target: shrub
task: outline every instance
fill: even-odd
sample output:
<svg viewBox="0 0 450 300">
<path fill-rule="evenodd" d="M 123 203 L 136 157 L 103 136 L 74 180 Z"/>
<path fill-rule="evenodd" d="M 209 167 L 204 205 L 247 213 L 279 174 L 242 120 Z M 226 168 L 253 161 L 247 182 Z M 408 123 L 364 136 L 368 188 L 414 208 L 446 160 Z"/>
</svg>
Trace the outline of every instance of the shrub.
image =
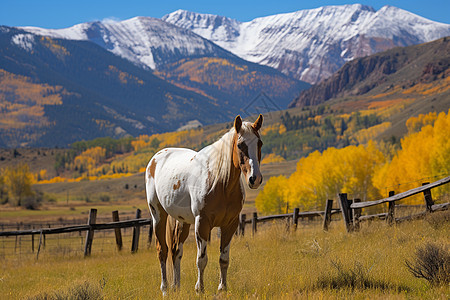
<svg viewBox="0 0 450 300">
<path fill-rule="evenodd" d="M 412 262 L 407 260 L 405 262 L 408 269 L 415 277 L 425 279 L 433 285 L 446 284 L 450 283 L 450 254 L 447 248 L 433 243 L 428 243 L 423 246 L 416 248 L 415 257 Z"/>
<path fill-rule="evenodd" d="M 445 227 L 450 225 L 450 211 L 446 210 L 448 211 L 437 212 L 431 213 L 433 214 L 428 214 L 425 219 L 428 223 L 433 229 L 437 230 L 441 228 L 445 228 Z"/>
<path fill-rule="evenodd" d="M 23 207 L 30 210 L 35 210 L 39 209 L 40 205 L 43 200 L 44 195 L 42 194 L 44 193 L 37 191 L 39 192 L 36 192 L 32 195 L 28 196 L 22 200 L 21 205 Z"/>
<path fill-rule="evenodd" d="M 103 293 L 102 289 L 103 287 L 99 284 L 93 284 L 87 281 L 73 285 L 67 290 L 60 290 L 53 293 L 44 292 L 37 295 L 33 297 L 29 297 L 28 299 L 37 300 L 57 300 L 61 299 L 76 300 L 92 300 L 103 299 Z"/>
<path fill-rule="evenodd" d="M 110 196 L 105 194 L 104 194 L 100 196 L 100 201 L 103 202 L 109 202 L 110 200 Z"/>
<path fill-rule="evenodd" d="M 392 284 L 379 280 L 373 278 L 370 274 L 370 268 L 366 268 L 360 263 L 355 261 L 354 268 L 344 267 L 342 263 L 338 261 L 331 261 L 332 266 L 336 272 L 327 274 L 320 277 L 319 278 L 315 286 L 316 288 L 321 289 L 331 288 L 332 289 L 343 289 L 347 288 L 354 289 L 368 289 L 366 288 L 385 290 L 395 288 Z M 399 290 L 406 290 L 406 287 L 398 287 Z"/>
</svg>

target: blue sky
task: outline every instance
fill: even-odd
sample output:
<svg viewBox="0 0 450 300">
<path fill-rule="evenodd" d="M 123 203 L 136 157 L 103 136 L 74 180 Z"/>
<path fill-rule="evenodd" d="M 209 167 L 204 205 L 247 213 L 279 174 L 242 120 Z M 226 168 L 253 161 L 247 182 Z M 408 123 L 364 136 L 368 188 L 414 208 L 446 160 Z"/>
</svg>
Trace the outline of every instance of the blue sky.
<svg viewBox="0 0 450 300">
<path fill-rule="evenodd" d="M 72 26 L 79 23 L 107 19 L 123 20 L 137 16 L 147 16 L 159 18 L 178 9 L 184 9 L 195 12 L 216 14 L 236 19 L 240 21 L 248 21 L 255 18 L 269 15 L 319 7 L 327 5 L 337 5 L 359 3 L 371 6 L 378 10 L 385 5 L 392 5 L 409 11 L 432 20 L 450 24 L 450 0 L 389 0 L 351 1 L 313 0 L 281 0 L 277 1 L 269 0 L 227 0 L 223 1 L 207 0 L 130 0 L 126 1 L 108 0 L 0 0 L 0 25 L 15 26 L 35 26 L 47 28 L 63 28 Z"/>
</svg>

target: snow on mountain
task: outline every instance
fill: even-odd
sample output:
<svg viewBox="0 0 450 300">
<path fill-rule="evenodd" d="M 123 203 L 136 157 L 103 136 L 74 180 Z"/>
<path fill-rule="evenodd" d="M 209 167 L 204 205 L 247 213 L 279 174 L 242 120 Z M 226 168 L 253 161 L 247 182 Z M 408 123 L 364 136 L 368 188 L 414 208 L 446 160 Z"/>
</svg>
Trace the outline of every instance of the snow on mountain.
<svg viewBox="0 0 450 300">
<path fill-rule="evenodd" d="M 385 6 L 377 11 L 370 7 L 358 4 L 353 5 L 329 6 L 259 18 L 246 22 L 240 22 L 224 17 L 207 14 L 201 14 L 179 10 L 163 17 L 165 21 L 192 31 L 210 40 L 240 57 L 249 61 L 273 67 L 293 77 L 312 83 L 318 82 L 330 76 L 340 68 L 344 63 L 357 57 L 362 57 L 386 50 L 396 46 L 406 46 L 426 42 L 450 35 L 450 25 L 432 21 L 395 7 Z"/>
<path fill-rule="evenodd" d="M 22 27 L 22 29 L 35 34 L 57 38 L 76 40 L 90 40 L 115 54 L 124 58 L 140 66 L 155 69 L 161 64 L 178 60 L 180 57 L 193 56 L 216 56 L 219 54 L 230 56 L 230 54 L 209 41 L 203 38 L 189 30 L 178 27 L 159 19 L 147 17 L 136 17 L 125 21 L 115 22 L 93 22 L 78 24 L 72 27 L 63 29 L 46 29 L 34 27 Z"/>
<path fill-rule="evenodd" d="M 12 43 L 22 48 L 28 52 L 31 52 L 33 49 L 34 40 L 34 36 L 31 34 L 18 34 L 14 36 L 13 36 L 11 40 Z"/>
</svg>

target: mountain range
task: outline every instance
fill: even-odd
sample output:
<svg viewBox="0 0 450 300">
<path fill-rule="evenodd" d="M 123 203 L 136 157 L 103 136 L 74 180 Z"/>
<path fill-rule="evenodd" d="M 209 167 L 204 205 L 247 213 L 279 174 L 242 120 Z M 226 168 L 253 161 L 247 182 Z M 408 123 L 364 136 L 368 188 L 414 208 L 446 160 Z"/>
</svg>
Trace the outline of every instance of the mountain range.
<svg viewBox="0 0 450 300">
<path fill-rule="evenodd" d="M 224 17 L 214 15 L 202 14 L 179 10 L 163 17 L 165 21 L 190 30 L 228 50 L 246 60 L 273 67 L 293 77 L 313 84 L 331 76 L 335 72 L 346 62 L 358 57 L 366 56 L 398 46 L 407 46 L 427 42 L 450 35 L 450 25 L 432 21 L 395 7 L 385 6 L 377 11 L 371 7 L 358 4 L 353 5 L 329 6 L 258 18 L 248 22 L 240 22 Z"/>
<path fill-rule="evenodd" d="M 397 8 L 386 6 L 376 12 L 371 6 L 355 5 L 331 6 L 260 18 L 247 22 L 241 22 L 221 16 L 201 14 L 179 10 L 162 18 L 138 17 L 118 22 L 90 22 L 63 29 L 46 29 L 34 27 L 13 28 L 0 25 L 0 147 L 34 146 L 65 146 L 77 140 L 106 136 L 140 135 L 173 130 L 187 124 L 208 124 L 231 120 L 235 114 L 242 113 L 261 95 L 270 99 L 277 109 L 283 109 L 304 90 L 311 86 L 305 82 L 318 83 L 328 78 L 347 62 L 397 46 L 413 45 L 450 35 L 450 25 L 434 22 Z M 303 101 L 295 100 L 290 106 L 298 106 Z"/>
<path fill-rule="evenodd" d="M 407 46 L 427 42 L 450 35 L 450 25 L 432 21 L 393 6 L 385 6 L 377 11 L 371 7 L 359 4 L 331 6 L 257 18 L 248 22 L 242 22 L 221 16 L 178 10 L 159 19 L 144 17 L 138 17 L 119 22 L 100 22 L 82 23 L 66 29 L 45 29 L 33 27 L 22 28 L 33 33 L 59 38 L 93 41 L 108 50 L 141 66 L 158 70 L 166 64 L 178 59 L 182 55 L 191 57 L 200 55 L 215 56 L 219 50 L 211 45 L 210 41 L 245 60 L 274 68 L 291 77 L 313 84 L 329 77 L 347 62 L 355 58 L 366 56 L 398 46 Z"/>
<path fill-rule="evenodd" d="M 259 93 L 264 92 L 282 109 L 303 89 L 310 85 L 288 77 L 277 70 L 243 60 L 195 34 L 190 34 L 205 46 L 206 52 L 197 51 L 174 54 L 159 71 L 153 71 L 111 52 L 97 44 L 84 40 L 60 39 L 34 34 L 21 29 L 2 26 L 0 30 L 0 147 L 39 146 L 65 146 L 78 140 L 107 136 L 118 137 L 170 131 L 191 123 L 203 125 L 231 120 Z M 155 22 L 182 32 L 187 31 L 155 19 Z M 163 31 L 170 40 L 170 32 Z M 99 24 L 90 24 L 96 28 Z"/>
</svg>

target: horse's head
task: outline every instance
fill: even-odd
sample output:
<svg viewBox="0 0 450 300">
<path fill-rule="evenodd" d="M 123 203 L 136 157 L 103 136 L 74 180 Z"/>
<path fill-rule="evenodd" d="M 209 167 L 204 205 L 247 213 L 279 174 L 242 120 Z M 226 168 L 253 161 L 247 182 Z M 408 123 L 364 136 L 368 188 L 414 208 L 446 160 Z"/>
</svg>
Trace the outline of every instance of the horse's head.
<svg viewBox="0 0 450 300">
<path fill-rule="evenodd" d="M 263 179 L 260 169 L 261 153 L 262 142 L 260 137 L 259 130 L 262 127 L 263 117 L 261 113 L 254 123 L 248 122 L 243 122 L 239 115 L 235 118 L 234 127 L 236 131 L 235 141 L 233 147 L 233 164 L 242 171 L 249 187 L 255 189 L 259 187 Z"/>
</svg>

